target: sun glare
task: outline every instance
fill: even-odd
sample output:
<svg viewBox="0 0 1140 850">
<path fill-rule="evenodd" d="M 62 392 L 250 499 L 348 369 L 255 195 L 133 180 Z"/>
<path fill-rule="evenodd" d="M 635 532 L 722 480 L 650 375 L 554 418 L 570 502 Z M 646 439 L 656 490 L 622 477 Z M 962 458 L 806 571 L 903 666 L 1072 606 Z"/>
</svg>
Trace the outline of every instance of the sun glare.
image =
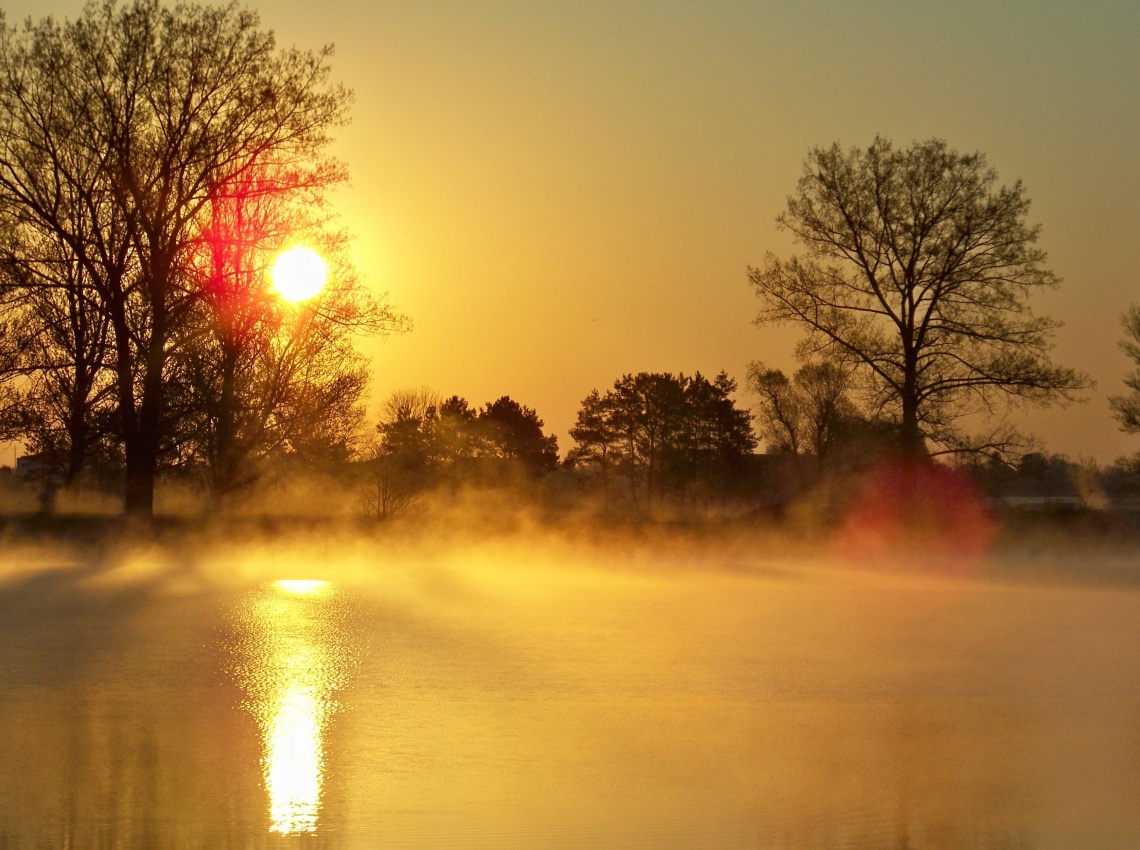
<svg viewBox="0 0 1140 850">
<path fill-rule="evenodd" d="M 289 593 L 302 595 L 313 593 L 325 587 L 328 582 L 321 580 L 278 580 L 275 584 L 281 589 Z"/>
<path fill-rule="evenodd" d="M 327 264 L 317 251 L 302 245 L 298 245 L 283 252 L 278 256 L 272 268 L 272 276 L 274 287 L 280 296 L 289 302 L 300 302 L 313 298 L 324 288 L 328 275 Z"/>
</svg>

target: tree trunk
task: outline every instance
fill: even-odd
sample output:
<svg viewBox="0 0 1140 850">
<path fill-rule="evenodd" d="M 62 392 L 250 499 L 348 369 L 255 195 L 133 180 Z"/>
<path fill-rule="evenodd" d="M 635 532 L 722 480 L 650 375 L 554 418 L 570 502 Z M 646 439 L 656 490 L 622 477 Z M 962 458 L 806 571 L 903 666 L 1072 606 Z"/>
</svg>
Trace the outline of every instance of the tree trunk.
<svg viewBox="0 0 1140 850">
<path fill-rule="evenodd" d="M 81 408 L 74 407 L 70 413 L 67 427 L 69 443 L 68 460 L 63 483 L 65 489 L 70 488 L 78 482 L 86 460 L 87 448 L 87 426 L 85 411 Z"/>
<path fill-rule="evenodd" d="M 149 521 L 154 515 L 154 489 L 157 469 L 164 396 L 162 378 L 165 364 L 166 314 L 159 306 L 162 302 L 156 298 L 153 309 L 151 332 L 143 365 L 142 398 L 136 409 L 136 396 L 132 370 L 133 354 L 124 302 L 121 296 L 111 307 L 116 340 L 118 400 L 126 465 L 126 476 L 124 494 L 124 511 L 130 516 Z"/>
<path fill-rule="evenodd" d="M 217 511 L 221 510 L 228 494 L 233 490 L 237 474 L 237 462 L 235 446 L 236 431 L 235 368 L 234 357 L 227 346 L 223 353 L 222 382 L 217 416 L 211 488 L 211 509 Z"/>
<path fill-rule="evenodd" d="M 153 479 L 146 476 L 139 435 L 139 426 L 135 403 L 135 391 L 132 372 L 132 349 L 124 302 L 122 296 L 107 300 L 113 330 L 116 356 L 115 365 L 118 415 L 125 458 L 124 509 L 128 515 L 150 517 L 153 513 Z"/>
<path fill-rule="evenodd" d="M 161 343 L 152 337 L 143 383 L 143 396 L 138 415 L 134 451 L 127 452 L 127 474 L 125 496 L 125 510 L 130 515 L 148 520 L 154 517 L 154 490 L 158 461 L 162 404 L 163 398 L 161 376 L 165 358 Z"/>
<path fill-rule="evenodd" d="M 913 404 L 908 404 L 907 399 L 904 398 L 902 421 L 900 427 L 899 438 L 901 453 L 908 459 L 919 459 L 926 456 L 924 438 L 918 423 L 917 406 Z"/>
<path fill-rule="evenodd" d="M 906 343 L 904 357 L 904 378 L 901 396 L 902 408 L 902 416 L 899 435 L 901 453 L 907 462 L 920 461 L 927 458 L 924 436 L 919 425 L 919 399 L 917 357 L 911 345 Z"/>
<path fill-rule="evenodd" d="M 127 463 L 124 508 L 128 516 L 149 520 L 153 518 L 154 472 L 153 465 L 148 462 L 144 452 L 127 452 Z"/>
<path fill-rule="evenodd" d="M 608 461 L 607 454 L 609 446 L 603 443 L 601 447 L 600 464 L 600 473 L 603 496 L 603 513 L 608 515 L 609 509 L 609 491 L 608 468 Z"/>
<path fill-rule="evenodd" d="M 65 426 L 68 440 L 68 454 L 67 463 L 62 484 L 65 489 L 71 488 L 79 479 L 86 457 L 88 429 L 86 402 L 89 391 L 83 361 L 82 344 L 77 344 L 74 351 L 75 362 L 72 367 L 72 384 L 67 401 L 68 408 Z"/>
<path fill-rule="evenodd" d="M 651 448 L 647 458 L 646 467 L 646 481 L 645 510 L 647 518 L 652 518 L 654 488 L 655 484 L 654 477 L 654 456 Z"/>
</svg>

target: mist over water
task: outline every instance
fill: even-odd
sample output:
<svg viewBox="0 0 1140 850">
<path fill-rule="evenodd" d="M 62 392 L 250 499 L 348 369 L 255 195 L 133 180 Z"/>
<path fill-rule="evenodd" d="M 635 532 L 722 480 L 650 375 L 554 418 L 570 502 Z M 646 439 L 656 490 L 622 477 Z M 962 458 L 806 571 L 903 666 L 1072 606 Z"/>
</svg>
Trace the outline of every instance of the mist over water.
<svg viewBox="0 0 1140 850">
<path fill-rule="evenodd" d="M 291 537 L 279 542 L 148 545 L 93 551 L 6 544 L 0 579 L 0 847 L 391 847 L 1122 848 L 1140 846 L 1140 594 L 1115 557 L 1098 582 L 1072 581 L 1055 563 L 1041 580 L 1032 550 L 991 557 L 970 575 L 903 569 L 866 569 L 834 557 L 784 552 L 762 540 L 702 538 L 676 546 L 650 540 L 567 541 L 523 535 L 453 542 Z M 1097 575 L 1098 562 L 1071 551 L 1056 557 L 1073 574 Z"/>
</svg>

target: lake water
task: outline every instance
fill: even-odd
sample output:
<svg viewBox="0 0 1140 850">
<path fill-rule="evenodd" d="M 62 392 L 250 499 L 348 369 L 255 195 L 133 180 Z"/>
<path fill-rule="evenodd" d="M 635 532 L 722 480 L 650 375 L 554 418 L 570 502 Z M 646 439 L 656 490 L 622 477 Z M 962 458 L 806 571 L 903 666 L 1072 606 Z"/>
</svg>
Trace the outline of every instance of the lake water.
<svg viewBox="0 0 1140 850">
<path fill-rule="evenodd" d="M 9 545 L 0 572 L 0 848 L 258 848 L 262 847 L 417 848 L 1140 848 L 1140 594 L 1133 587 L 841 569 L 706 545 L 681 554 L 511 545 L 399 550 L 374 544 L 142 549 L 88 556 Z"/>
</svg>

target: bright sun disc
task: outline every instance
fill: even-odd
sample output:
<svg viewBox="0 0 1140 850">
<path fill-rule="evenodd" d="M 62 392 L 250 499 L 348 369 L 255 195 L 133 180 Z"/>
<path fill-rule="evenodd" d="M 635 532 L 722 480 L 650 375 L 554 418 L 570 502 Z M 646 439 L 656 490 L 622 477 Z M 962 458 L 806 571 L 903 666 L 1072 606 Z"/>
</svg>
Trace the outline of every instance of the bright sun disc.
<svg viewBox="0 0 1140 850">
<path fill-rule="evenodd" d="M 272 268 L 272 276 L 274 287 L 281 297 L 291 302 L 300 302 L 314 297 L 324 288 L 327 278 L 327 265 L 324 259 L 313 249 L 303 246 L 297 246 L 280 253 Z"/>
</svg>

